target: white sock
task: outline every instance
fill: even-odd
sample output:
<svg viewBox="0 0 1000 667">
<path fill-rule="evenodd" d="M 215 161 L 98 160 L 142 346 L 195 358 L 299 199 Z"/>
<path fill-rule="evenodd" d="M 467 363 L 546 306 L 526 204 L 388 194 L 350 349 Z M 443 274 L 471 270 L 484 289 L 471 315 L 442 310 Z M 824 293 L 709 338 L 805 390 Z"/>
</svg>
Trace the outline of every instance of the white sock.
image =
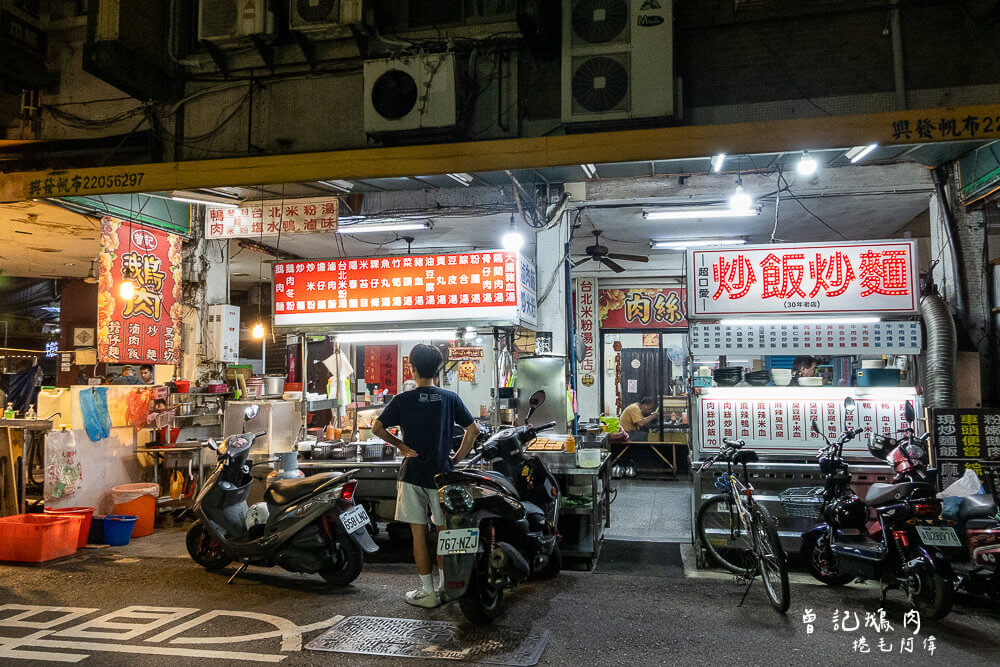
<svg viewBox="0 0 1000 667">
<path fill-rule="evenodd" d="M 430 594 L 434 593 L 436 591 L 433 587 L 433 579 L 432 574 L 428 574 L 424 575 L 419 575 L 422 586 L 425 593 Z"/>
</svg>

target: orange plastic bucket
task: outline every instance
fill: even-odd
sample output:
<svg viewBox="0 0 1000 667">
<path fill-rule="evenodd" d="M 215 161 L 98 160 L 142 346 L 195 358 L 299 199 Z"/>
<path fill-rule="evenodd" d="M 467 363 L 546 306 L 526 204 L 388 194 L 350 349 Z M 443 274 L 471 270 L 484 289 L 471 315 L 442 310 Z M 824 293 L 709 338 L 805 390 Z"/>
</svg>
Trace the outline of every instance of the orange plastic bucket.
<svg viewBox="0 0 1000 667">
<path fill-rule="evenodd" d="M 127 502 L 114 505 L 116 515 L 133 515 L 138 518 L 131 537 L 141 537 L 154 533 L 154 527 L 157 499 L 151 495 L 143 495 L 138 498 Z"/>
<path fill-rule="evenodd" d="M 93 515 L 96 509 L 92 507 L 78 507 L 56 508 L 45 507 L 44 512 L 47 515 L 80 517 L 82 520 L 77 546 L 77 548 L 82 548 L 86 546 L 87 542 Z"/>
<path fill-rule="evenodd" d="M 0 518 L 0 561 L 41 562 L 74 554 L 76 550 L 82 517 L 78 516 L 61 517 L 38 514 L 22 514 Z"/>
</svg>

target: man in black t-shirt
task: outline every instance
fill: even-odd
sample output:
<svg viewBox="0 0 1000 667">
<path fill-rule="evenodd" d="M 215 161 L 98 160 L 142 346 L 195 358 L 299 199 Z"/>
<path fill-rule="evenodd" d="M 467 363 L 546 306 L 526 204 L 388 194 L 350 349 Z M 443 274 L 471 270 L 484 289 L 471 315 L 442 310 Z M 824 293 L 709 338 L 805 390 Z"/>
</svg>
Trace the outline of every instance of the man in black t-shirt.
<svg viewBox="0 0 1000 667">
<path fill-rule="evenodd" d="M 443 362 L 441 352 L 435 347 L 418 343 L 408 357 L 417 381 L 417 388 L 397 395 L 384 409 L 372 427 L 373 434 L 393 445 L 406 457 L 400 469 L 397 490 L 396 520 L 409 523 L 412 531 L 414 557 L 422 587 L 407 593 L 405 598 L 409 604 L 430 608 L 440 605 L 440 597 L 433 585 L 432 566 L 427 544 L 427 516 L 429 511 L 438 530 L 444 527 L 444 514 L 439 502 L 434 478 L 436 474 L 450 470 L 469 453 L 480 431 L 465 405 L 455 393 L 432 386 Z M 460 448 L 452 459 L 452 428 L 456 423 L 465 430 Z M 387 428 L 399 425 L 405 441 L 389 433 Z M 438 566 L 443 580 L 442 558 L 438 556 Z"/>
</svg>

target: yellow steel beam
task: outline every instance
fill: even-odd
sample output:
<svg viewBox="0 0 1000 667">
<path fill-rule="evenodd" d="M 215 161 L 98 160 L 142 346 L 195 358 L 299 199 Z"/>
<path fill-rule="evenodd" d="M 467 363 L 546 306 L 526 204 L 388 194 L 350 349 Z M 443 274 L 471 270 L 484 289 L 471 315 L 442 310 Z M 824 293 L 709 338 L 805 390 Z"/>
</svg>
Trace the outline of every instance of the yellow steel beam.
<svg viewBox="0 0 1000 667">
<path fill-rule="evenodd" d="M 229 186 L 245 186 L 330 179 L 356 179 L 549 167 L 586 163 L 607 163 L 711 156 L 716 153 L 738 154 L 846 147 L 872 143 L 883 145 L 1000 138 L 1000 104 L 702 126 L 687 126 L 529 138 L 222 159 L 50 171 L 22 172 L 0 175 L 0 202 L 14 202 L 31 198 L 156 191 Z"/>
</svg>

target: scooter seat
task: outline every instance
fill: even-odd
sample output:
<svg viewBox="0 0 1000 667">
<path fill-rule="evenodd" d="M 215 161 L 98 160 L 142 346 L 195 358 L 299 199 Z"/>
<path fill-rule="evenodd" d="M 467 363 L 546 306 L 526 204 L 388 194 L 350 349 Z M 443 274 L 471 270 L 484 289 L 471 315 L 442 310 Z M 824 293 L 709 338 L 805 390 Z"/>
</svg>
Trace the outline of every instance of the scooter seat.
<svg viewBox="0 0 1000 667">
<path fill-rule="evenodd" d="M 978 494 L 965 497 L 960 504 L 958 511 L 958 518 L 960 522 L 964 522 L 970 519 L 979 518 L 987 518 L 991 517 L 996 513 L 997 509 L 996 505 L 991 495 L 987 494 Z"/>
<path fill-rule="evenodd" d="M 925 489 L 932 489 L 926 483 L 918 482 L 906 482 L 897 484 L 879 483 L 872 484 L 866 495 L 865 503 L 870 506 L 874 506 L 881 505 L 903 500 L 916 490 Z"/>
<path fill-rule="evenodd" d="M 328 482 L 341 476 L 334 473 L 322 473 L 295 480 L 279 480 L 272 483 L 265 492 L 264 497 L 266 502 L 276 505 L 286 505 L 298 499 L 309 495 Z"/>
</svg>

